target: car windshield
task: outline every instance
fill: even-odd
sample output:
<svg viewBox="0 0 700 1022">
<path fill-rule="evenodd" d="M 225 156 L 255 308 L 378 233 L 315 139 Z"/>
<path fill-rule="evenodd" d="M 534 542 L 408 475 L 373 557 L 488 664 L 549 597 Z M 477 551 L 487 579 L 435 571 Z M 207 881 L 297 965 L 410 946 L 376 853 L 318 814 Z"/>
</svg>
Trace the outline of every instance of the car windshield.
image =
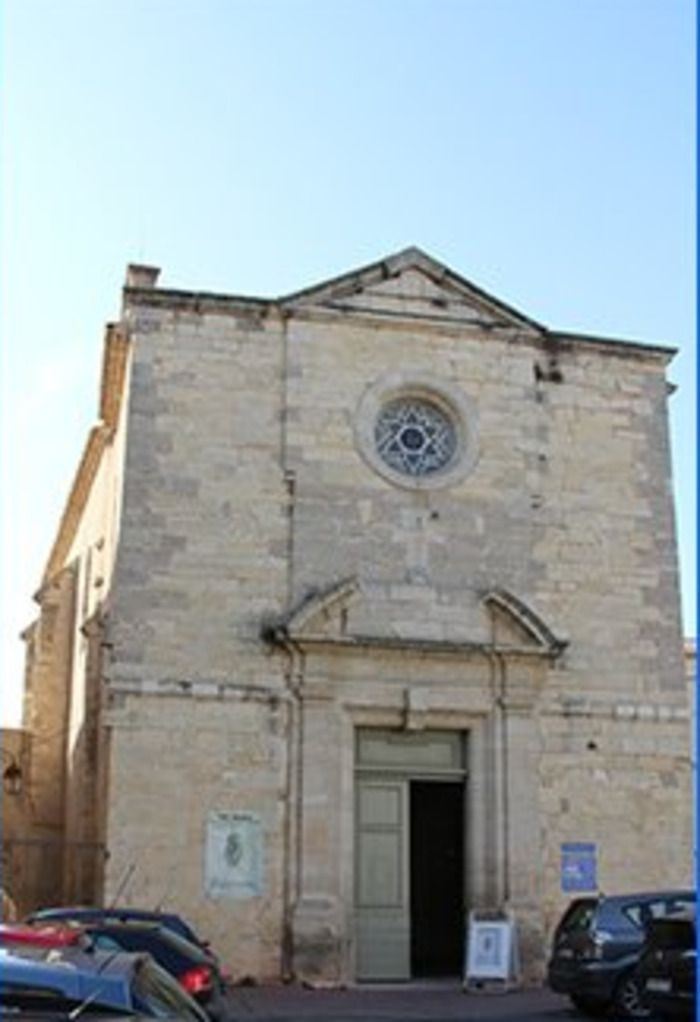
<svg viewBox="0 0 700 1022">
<path fill-rule="evenodd" d="M 580 899 L 571 905 L 560 923 L 559 930 L 560 933 L 570 933 L 574 931 L 583 931 L 589 929 L 596 908 L 597 902 L 593 899 Z"/>
<path fill-rule="evenodd" d="M 194 945 L 190 941 L 169 929 L 165 926 L 153 926 L 148 928 L 144 927 L 143 932 L 154 935 L 158 939 L 166 943 L 172 948 L 185 957 L 203 964 L 209 961 L 208 957 L 199 946 Z M 134 932 L 138 932 L 135 927 Z"/>
<path fill-rule="evenodd" d="M 133 989 L 136 1006 L 141 1010 L 145 1009 L 148 1014 L 163 1018 L 176 1016 L 187 1022 L 208 1022 L 208 1017 L 197 1004 L 171 977 L 155 964 L 145 961 L 137 971 L 134 981 Z"/>
</svg>

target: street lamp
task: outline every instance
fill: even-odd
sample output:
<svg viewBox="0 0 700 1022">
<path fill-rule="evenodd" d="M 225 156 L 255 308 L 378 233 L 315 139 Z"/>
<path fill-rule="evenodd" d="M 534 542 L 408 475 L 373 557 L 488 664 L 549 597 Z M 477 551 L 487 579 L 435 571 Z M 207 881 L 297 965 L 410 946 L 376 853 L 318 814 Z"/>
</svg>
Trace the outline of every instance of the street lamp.
<svg viewBox="0 0 700 1022">
<path fill-rule="evenodd" d="M 13 754 L 3 750 L 2 753 L 3 762 L 8 761 L 7 766 L 3 766 L 3 789 L 8 794 L 17 796 L 22 793 L 23 785 L 23 772 L 16 758 Z"/>
</svg>

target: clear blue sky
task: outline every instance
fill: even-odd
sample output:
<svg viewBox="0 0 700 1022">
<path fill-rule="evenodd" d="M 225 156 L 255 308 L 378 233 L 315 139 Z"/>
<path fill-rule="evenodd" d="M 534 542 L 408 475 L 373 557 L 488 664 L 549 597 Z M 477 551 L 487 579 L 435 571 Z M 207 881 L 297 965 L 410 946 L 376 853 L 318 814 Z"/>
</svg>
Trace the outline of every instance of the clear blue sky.
<svg viewBox="0 0 700 1022">
<path fill-rule="evenodd" d="M 89 426 L 95 421 L 103 324 L 116 317 L 126 262 L 150 262 L 163 267 L 162 285 L 267 296 L 284 294 L 416 243 L 478 285 L 550 327 L 679 345 L 670 377 L 681 385 L 671 404 L 686 634 L 695 634 L 695 7 L 688 0 L 88 0 L 3 0 L 0 63 L 0 200 L 2 385 L 3 627 L 3 719 L 17 721 L 23 647 L 16 636 L 34 614 L 31 602 Z"/>
</svg>

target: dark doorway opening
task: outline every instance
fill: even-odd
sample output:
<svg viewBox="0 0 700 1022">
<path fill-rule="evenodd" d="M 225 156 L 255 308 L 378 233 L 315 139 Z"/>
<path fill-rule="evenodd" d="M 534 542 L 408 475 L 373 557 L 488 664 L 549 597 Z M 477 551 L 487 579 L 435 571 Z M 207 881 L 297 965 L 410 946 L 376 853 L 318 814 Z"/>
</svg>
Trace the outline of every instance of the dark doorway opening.
<svg viewBox="0 0 700 1022">
<path fill-rule="evenodd" d="M 411 972 L 414 977 L 453 976 L 461 974 L 463 965 L 464 815 L 464 787 L 462 783 L 434 781 L 410 781 L 410 895 L 411 917 Z"/>
</svg>

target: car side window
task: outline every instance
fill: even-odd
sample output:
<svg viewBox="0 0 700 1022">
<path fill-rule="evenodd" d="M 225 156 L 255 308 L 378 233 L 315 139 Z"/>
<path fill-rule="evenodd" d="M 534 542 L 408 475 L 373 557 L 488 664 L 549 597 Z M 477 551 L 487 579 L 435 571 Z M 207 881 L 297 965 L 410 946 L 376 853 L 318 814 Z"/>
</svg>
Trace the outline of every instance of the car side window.
<svg viewBox="0 0 700 1022">
<path fill-rule="evenodd" d="M 692 910 L 695 908 L 696 902 L 694 898 L 688 897 L 676 897 L 665 902 L 665 914 L 670 914 L 679 912 Z"/>
<path fill-rule="evenodd" d="M 92 934 L 93 945 L 99 950 L 116 951 L 121 950 L 121 945 L 110 936 L 103 934 Z"/>
<path fill-rule="evenodd" d="M 641 905 L 634 903 L 636 904 L 630 904 L 624 907 L 623 912 L 624 916 L 637 927 L 641 929 L 643 925 L 641 918 Z"/>
<path fill-rule="evenodd" d="M 634 926 L 643 931 L 651 921 L 658 914 L 654 907 L 655 903 L 641 902 L 643 903 L 630 903 L 624 907 L 623 912 L 626 918 L 633 923 Z"/>
<path fill-rule="evenodd" d="M 643 930 L 654 919 L 662 918 L 673 912 L 685 910 L 693 907 L 694 900 L 680 898 L 667 898 L 651 901 L 647 901 L 639 903 L 631 903 L 625 906 L 623 910 L 625 916 L 637 927 Z"/>
</svg>

